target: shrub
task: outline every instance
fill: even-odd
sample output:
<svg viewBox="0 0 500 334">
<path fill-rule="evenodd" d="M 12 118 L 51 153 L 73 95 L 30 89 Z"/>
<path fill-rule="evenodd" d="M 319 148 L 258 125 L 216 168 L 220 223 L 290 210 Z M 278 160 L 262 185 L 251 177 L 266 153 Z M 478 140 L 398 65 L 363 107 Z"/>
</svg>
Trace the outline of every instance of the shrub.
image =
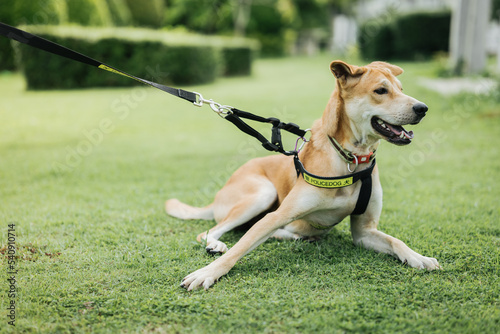
<svg viewBox="0 0 500 334">
<path fill-rule="evenodd" d="M 183 27 L 191 31 L 195 31 L 205 34 L 225 34 L 232 33 L 234 28 L 233 23 L 233 15 L 236 8 L 233 0 L 220 0 L 216 1 L 198 0 L 169 0 L 164 23 L 168 26 L 179 27 Z"/>
<path fill-rule="evenodd" d="M 359 47 L 363 58 L 372 60 L 377 59 L 385 60 L 391 59 L 394 55 L 394 42 L 393 23 L 379 23 L 375 21 L 370 21 L 360 26 L 360 34 L 358 38 Z"/>
<path fill-rule="evenodd" d="M 420 12 L 408 14 L 394 18 L 385 22 L 378 22 L 374 20 L 366 22 L 361 26 L 358 40 L 362 56 L 367 59 L 394 60 L 392 59 L 409 60 L 431 57 L 436 52 L 448 51 L 450 26 L 451 20 L 451 13 L 447 11 L 445 12 Z"/>
<path fill-rule="evenodd" d="M 228 76 L 249 75 L 251 72 L 251 66 L 254 56 L 254 52 L 251 48 L 245 47 L 226 48 L 228 47 L 222 49 L 222 54 L 224 61 L 223 75 Z"/>
<path fill-rule="evenodd" d="M 252 57 L 247 55 L 255 50 L 255 44 L 245 39 L 231 39 L 184 34 L 180 35 L 155 30 L 127 28 L 89 28 L 73 27 L 30 26 L 23 29 L 99 60 L 137 76 L 160 83 L 186 85 L 213 82 L 223 69 L 228 74 L 249 74 Z M 86 65 L 41 51 L 15 42 L 29 89 L 79 88 L 101 86 L 129 86 L 139 84 L 135 81 L 112 73 L 91 69 Z M 226 67 L 224 63 L 224 55 L 231 59 Z"/>
<path fill-rule="evenodd" d="M 252 14 L 248 23 L 247 32 L 248 30 L 248 36 L 258 39 L 261 44 L 261 54 L 266 57 L 284 56 L 287 52 L 286 27 L 288 23 L 284 16 L 276 6 L 265 6 L 261 4 L 253 4 L 251 10 Z"/>
<path fill-rule="evenodd" d="M 126 0 L 106 0 L 113 23 L 116 26 L 126 26 L 131 25 L 132 21 L 132 15 L 128 6 Z"/>
<path fill-rule="evenodd" d="M 58 0 L 46 0 L 42 1 L 22 0 L 0 0 L 0 22 L 15 26 L 21 24 L 58 24 L 67 22 L 67 15 L 66 2 Z M 9 39 L 0 36 L 0 71 L 5 70 L 15 70 L 14 53 Z"/>
<path fill-rule="evenodd" d="M 105 0 L 74 0 L 72 1 L 67 1 L 68 12 L 68 16 L 69 22 L 75 23 L 86 26 L 108 26 L 112 25 L 111 15 Z"/>
<path fill-rule="evenodd" d="M 413 59 L 422 57 L 427 58 L 440 51 L 448 51 L 449 45 L 449 39 L 451 19 L 451 12 L 422 12 L 420 13 L 414 13 L 403 16 L 396 20 L 394 28 L 395 45 L 394 51 L 398 58 L 407 59 Z"/>
<path fill-rule="evenodd" d="M 0 38 L 0 71 L 11 71 L 15 69 L 15 67 L 14 54 L 9 40 L 5 38 L 1 37 Z"/>
<path fill-rule="evenodd" d="M 132 16 L 134 23 L 140 26 L 150 27 L 157 28 L 161 27 L 164 20 L 165 10 L 165 4 L 164 0 L 126 0 Z"/>
<path fill-rule="evenodd" d="M 31 1 L 33 0 L 2 0 L 0 3 L 0 21 L 4 23 L 12 25 L 27 24 L 59 24 L 67 22 L 67 7 L 65 1 L 55 0 Z"/>
</svg>

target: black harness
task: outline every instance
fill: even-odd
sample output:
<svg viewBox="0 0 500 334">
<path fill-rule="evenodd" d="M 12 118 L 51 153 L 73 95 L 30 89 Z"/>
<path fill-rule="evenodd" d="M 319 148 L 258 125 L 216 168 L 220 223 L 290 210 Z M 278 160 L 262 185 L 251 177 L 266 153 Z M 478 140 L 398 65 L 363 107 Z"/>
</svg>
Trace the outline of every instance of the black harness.
<svg viewBox="0 0 500 334">
<path fill-rule="evenodd" d="M 333 189 L 346 187 L 352 185 L 358 181 L 362 182 L 356 205 L 351 215 L 360 215 L 365 212 L 370 201 L 372 189 L 372 178 L 371 176 L 376 163 L 375 158 L 371 163 L 370 167 L 362 171 L 347 175 L 336 177 L 326 177 L 318 176 L 307 171 L 299 159 L 295 154 L 294 159 L 295 168 L 298 175 L 302 174 L 304 181 L 314 186 L 322 188 Z"/>
</svg>

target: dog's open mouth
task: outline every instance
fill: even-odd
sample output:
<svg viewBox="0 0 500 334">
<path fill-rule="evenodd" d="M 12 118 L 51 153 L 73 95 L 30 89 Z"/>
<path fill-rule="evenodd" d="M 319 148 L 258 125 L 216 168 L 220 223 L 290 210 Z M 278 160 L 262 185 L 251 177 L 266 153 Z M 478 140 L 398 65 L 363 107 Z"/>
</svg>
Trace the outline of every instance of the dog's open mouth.
<svg viewBox="0 0 500 334">
<path fill-rule="evenodd" d="M 377 117 L 373 117 L 371 121 L 372 127 L 388 141 L 394 144 L 399 145 L 405 145 L 410 144 L 414 136 L 412 131 L 406 131 L 403 127 L 399 125 L 395 125 L 388 123 Z"/>
</svg>

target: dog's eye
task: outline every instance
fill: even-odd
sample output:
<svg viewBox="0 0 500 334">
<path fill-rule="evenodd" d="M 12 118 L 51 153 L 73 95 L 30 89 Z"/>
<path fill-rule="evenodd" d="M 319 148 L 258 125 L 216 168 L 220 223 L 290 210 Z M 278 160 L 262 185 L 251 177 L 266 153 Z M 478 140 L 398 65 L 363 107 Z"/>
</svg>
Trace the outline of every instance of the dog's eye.
<svg viewBox="0 0 500 334">
<path fill-rule="evenodd" d="M 379 88 L 373 91 L 375 92 L 375 93 L 379 95 L 387 94 L 388 92 L 389 91 L 385 88 Z"/>
</svg>

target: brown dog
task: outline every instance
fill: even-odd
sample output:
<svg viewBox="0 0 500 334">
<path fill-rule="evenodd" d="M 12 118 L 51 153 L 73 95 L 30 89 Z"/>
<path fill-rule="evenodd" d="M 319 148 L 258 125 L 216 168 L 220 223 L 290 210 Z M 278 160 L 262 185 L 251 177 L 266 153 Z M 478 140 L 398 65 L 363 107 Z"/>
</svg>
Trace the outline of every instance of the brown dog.
<svg viewBox="0 0 500 334">
<path fill-rule="evenodd" d="M 214 202 L 205 208 L 193 208 L 174 199 L 166 201 L 167 214 L 183 219 L 215 219 L 218 225 L 198 236 L 198 241 L 207 240 L 207 252 L 224 254 L 209 265 L 190 274 L 183 280 L 181 286 L 190 291 L 203 286 L 206 290 L 230 270 L 238 260 L 270 237 L 289 239 L 314 239 L 326 233 L 334 226 L 350 215 L 352 237 L 355 245 L 392 255 L 412 267 L 431 270 L 440 268 L 436 259 L 423 256 L 412 250 L 402 241 L 376 230 L 382 209 L 382 193 L 377 166 L 371 171 L 374 154 L 382 138 L 396 145 L 410 144 L 414 132 L 404 130 L 403 125 L 419 123 L 427 111 L 427 106 L 402 92 L 401 82 L 395 77 L 403 72 L 402 68 L 383 62 L 375 62 L 363 67 L 353 66 L 341 61 L 333 61 L 330 67 L 337 80 L 336 88 L 333 92 L 321 119 L 314 122 L 311 138 L 299 155 L 300 160 L 307 171 L 297 178 L 297 166 L 291 157 L 276 155 L 251 160 L 237 170 L 222 189 L 216 194 Z M 269 212 L 252 226 L 244 236 L 229 250 L 219 239 L 223 234 L 265 212 Z M 371 188 L 361 191 L 363 181 L 354 181 L 349 177 L 364 170 L 371 174 Z M 366 209 L 361 212 L 353 213 L 361 197 L 360 192 L 368 192 Z M 326 177 L 343 176 L 342 182 L 326 181 L 312 174 Z M 336 187 L 337 182 L 348 186 Z"/>
</svg>

